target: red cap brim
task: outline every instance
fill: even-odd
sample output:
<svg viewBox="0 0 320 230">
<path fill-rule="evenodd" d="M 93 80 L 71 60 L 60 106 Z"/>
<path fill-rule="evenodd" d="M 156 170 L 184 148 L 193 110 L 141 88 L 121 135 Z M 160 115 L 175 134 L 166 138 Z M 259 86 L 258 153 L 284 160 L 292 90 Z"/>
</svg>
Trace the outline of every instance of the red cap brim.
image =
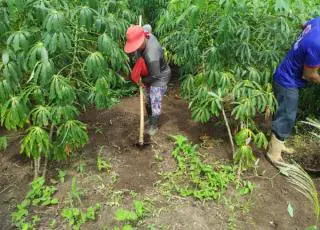
<svg viewBox="0 0 320 230">
<path fill-rule="evenodd" d="M 143 36 L 140 37 L 140 38 L 134 41 L 127 41 L 125 46 L 124 51 L 127 53 L 132 53 L 136 51 L 140 48 L 144 41 L 145 37 Z"/>
</svg>

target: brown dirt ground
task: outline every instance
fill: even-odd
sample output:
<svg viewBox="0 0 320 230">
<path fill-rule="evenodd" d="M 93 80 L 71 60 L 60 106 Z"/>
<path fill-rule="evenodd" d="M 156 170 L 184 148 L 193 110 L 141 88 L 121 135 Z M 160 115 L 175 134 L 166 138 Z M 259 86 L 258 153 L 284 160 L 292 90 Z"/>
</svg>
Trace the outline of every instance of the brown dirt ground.
<svg viewBox="0 0 320 230">
<path fill-rule="evenodd" d="M 175 162 L 170 154 L 173 148 L 173 143 L 169 139 L 169 135 L 181 134 L 187 136 L 193 143 L 200 143 L 200 137 L 208 135 L 212 144 L 201 151 L 206 151 L 213 160 L 231 161 L 231 152 L 224 126 L 216 120 L 204 125 L 192 121 L 187 103 L 177 98 L 178 92 L 175 86 L 171 86 L 167 95 L 164 100 L 163 114 L 160 121 L 161 125 L 160 131 L 152 140 L 152 144 L 142 149 L 137 148 L 135 144 L 137 140 L 139 123 L 139 97 L 134 97 L 123 99 L 120 104 L 109 110 L 100 110 L 90 109 L 81 116 L 81 120 L 88 124 L 90 136 L 90 142 L 80 153 L 76 153 L 66 162 L 51 162 L 48 178 L 57 180 L 57 169 L 63 169 L 67 171 L 65 182 L 57 184 L 58 191 L 56 195 L 60 202 L 58 206 L 33 210 L 43 217 L 39 225 L 39 229 L 48 229 L 48 221 L 54 219 L 58 220 L 55 229 L 68 229 L 65 222 L 60 216 L 61 208 L 70 205 L 69 194 L 72 176 L 77 177 L 77 183 L 82 192 L 80 207 L 86 208 L 99 202 L 102 206 L 96 221 L 85 224 L 81 229 L 112 229 L 117 223 L 114 217 L 115 210 L 119 207 L 132 207 L 132 199 L 147 199 L 152 206 L 152 213 L 137 224 L 137 229 L 194 229 L 198 230 L 213 229 L 255 229 L 260 230 L 277 229 L 281 230 L 304 229 L 313 224 L 314 219 L 310 203 L 292 188 L 265 159 L 262 153 L 257 153 L 260 160 L 258 171 L 259 177 L 247 175 L 249 179 L 256 186 L 252 194 L 244 197 L 231 196 L 224 200 L 216 202 L 202 202 L 189 198 L 182 198 L 176 195 L 166 196 L 160 191 L 157 185 L 161 180 L 160 172 L 172 171 L 175 167 Z M 0 154 L 0 229 L 6 230 L 13 229 L 10 219 L 10 215 L 17 203 L 21 202 L 28 189 L 28 183 L 33 179 L 29 159 L 19 154 L 19 140 L 11 143 L 8 149 Z M 111 172 L 97 172 L 96 161 L 98 155 L 106 158 L 112 166 Z M 294 218 L 289 216 L 287 211 L 288 201 L 294 208 Z M 76 168 L 81 163 L 85 163 L 85 170 L 83 174 L 78 173 Z M 320 185 L 319 179 L 314 179 L 318 189 Z M 163 160 L 157 160 L 156 156 L 160 156 Z"/>
</svg>

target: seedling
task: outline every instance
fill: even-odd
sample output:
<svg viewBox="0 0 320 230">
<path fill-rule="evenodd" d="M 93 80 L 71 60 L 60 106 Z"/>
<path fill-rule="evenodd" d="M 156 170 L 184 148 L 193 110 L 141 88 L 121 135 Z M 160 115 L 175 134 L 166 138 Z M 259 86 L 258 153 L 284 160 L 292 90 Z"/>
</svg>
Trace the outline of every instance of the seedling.
<svg viewBox="0 0 320 230">
<path fill-rule="evenodd" d="M 82 191 L 78 188 L 77 184 L 76 179 L 74 176 L 72 179 L 71 189 L 70 196 L 71 203 L 73 203 L 73 200 L 76 199 L 77 199 L 77 200 L 80 204 L 82 203 L 81 200 Z"/>
<path fill-rule="evenodd" d="M 65 179 L 65 177 L 67 173 L 65 170 L 59 170 L 58 173 L 58 175 L 60 183 L 64 183 Z"/>
<path fill-rule="evenodd" d="M 70 227 L 75 230 L 79 230 L 82 224 L 83 224 L 89 221 L 90 220 L 95 220 L 96 216 L 96 213 L 101 207 L 99 203 L 98 203 L 94 206 L 96 207 L 90 207 L 84 212 L 83 212 L 77 208 L 64 208 L 61 215 L 68 221 Z"/>
<path fill-rule="evenodd" d="M 27 194 L 25 198 L 21 203 L 17 205 L 17 210 L 12 213 L 12 221 L 14 225 L 20 229 L 33 229 L 36 224 L 40 221 L 40 217 L 36 215 L 31 217 L 32 221 L 28 222 L 27 220 L 30 213 L 29 208 L 32 206 L 39 206 L 39 205 L 43 206 L 54 205 L 58 204 L 58 199 L 52 197 L 55 192 L 56 188 L 52 186 L 45 186 L 45 181 L 43 177 L 40 177 L 36 179 L 31 183 L 31 188 Z"/>
<path fill-rule="evenodd" d="M 109 162 L 102 157 L 98 156 L 97 161 L 97 166 L 99 171 L 104 171 L 109 172 L 112 166 L 111 166 L 110 162 Z"/>
<path fill-rule="evenodd" d="M 133 211 L 121 208 L 117 210 L 115 214 L 116 220 L 123 223 L 124 225 L 122 229 L 133 229 L 132 225 L 133 226 L 137 224 L 137 222 L 145 216 L 147 212 L 146 204 L 143 202 L 138 200 L 134 200 L 134 209 Z M 114 228 L 117 229 L 119 228 Z"/>
<path fill-rule="evenodd" d="M 87 164 L 83 163 L 80 163 L 77 167 L 77 171 L 82 174 L 83 174 L 85 170 L 85 165 Z"/>
</svg>

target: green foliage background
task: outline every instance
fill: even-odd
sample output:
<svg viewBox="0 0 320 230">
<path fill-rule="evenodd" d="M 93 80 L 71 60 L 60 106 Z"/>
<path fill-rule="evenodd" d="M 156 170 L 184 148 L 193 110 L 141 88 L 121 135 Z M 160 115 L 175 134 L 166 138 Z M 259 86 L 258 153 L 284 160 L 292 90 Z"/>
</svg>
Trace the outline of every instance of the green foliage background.
<svg viewBox="0 0 320 230">
<path fill-rule="evenodd" d="M 137 17 L 129 8 L 129 1 L 67 0 L 0 0 L 0 50 L 2 57 L 0 64 L 0 87 L 1 125 L 10 130 L 28 128 L 22 142 L 21 151 L 33 158 L 38 158 L 44 155 L 57 159 L 66 158 L 71 152 L 87 143 L 88 138 L 85 124 L 76 120 L 80 109 L 92 104 L 99 108 L 108 108 L 117 102 L 118 97 L 131 93 L 123 77 L 129 74 L 128 58 L 123 49 L 125 33 L 127 28 Z"/>
</svg>

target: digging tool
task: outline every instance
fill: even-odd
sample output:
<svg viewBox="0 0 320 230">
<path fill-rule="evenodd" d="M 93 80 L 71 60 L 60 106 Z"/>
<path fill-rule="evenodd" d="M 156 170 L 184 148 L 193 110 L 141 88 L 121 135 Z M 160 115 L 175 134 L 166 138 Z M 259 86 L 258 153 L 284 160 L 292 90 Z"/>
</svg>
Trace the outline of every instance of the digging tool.
<svg viewBox="0 0 320 230">
<path fill-rule="evenodd" d="M 139 84 L 140 98 L 140 125 L 139 140 L 138 144 L 141 146 L 145 145 L 144 144 L 144 98 L 142 85 L 143 84 Z M 139 26 L 142 26 L 142 17 L 140 14 L 139 19 Z M 141 83 L 141 79 L 140 82 Z"/>
</svg>

